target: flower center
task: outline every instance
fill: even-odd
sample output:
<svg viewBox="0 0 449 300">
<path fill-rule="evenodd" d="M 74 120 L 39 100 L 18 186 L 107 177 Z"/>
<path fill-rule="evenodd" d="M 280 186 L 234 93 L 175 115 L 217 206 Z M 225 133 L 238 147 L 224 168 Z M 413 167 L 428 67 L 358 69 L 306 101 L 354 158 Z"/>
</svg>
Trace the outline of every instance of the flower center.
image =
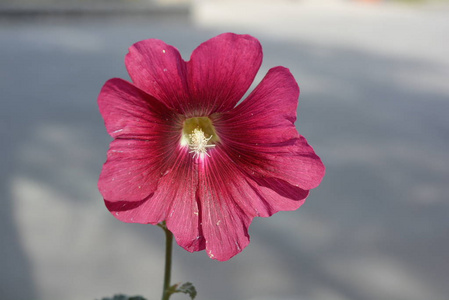
<svg viewBox="0 0 449 300">
<path fill-rule="evenodd" d="M 183 126 L 181 142 L 181 146 L 189 146 L 190 150 L 190 153 L 194 153 L 193 156 L 205 154 L 209 156 L 206 149 L 210 148 L 215 147 L 215 143 L 220 140 L 216 132 L 211 120 L 207 117 L 193 117 L 185 120 Z"/>
</svg>

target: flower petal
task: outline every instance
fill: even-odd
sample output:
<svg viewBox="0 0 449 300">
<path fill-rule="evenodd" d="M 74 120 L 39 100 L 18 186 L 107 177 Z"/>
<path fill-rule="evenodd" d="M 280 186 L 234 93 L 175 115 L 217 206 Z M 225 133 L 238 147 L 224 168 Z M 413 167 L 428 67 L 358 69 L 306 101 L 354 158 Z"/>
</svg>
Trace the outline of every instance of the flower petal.
<svg viewBox="0 0 449 300">
<path fill-rule="evenodd" d="M 200 209 L 201 205 L 197 196 L 198 182 L 198 166 L 190 153 L 185 147 L 184 150 L 173 167 L 173 171 L 162 178 L 160 186 L 154 195 L 161 199 L 158 201 L 169 201 L 174 198 L 166 219 L 167 228 L 173 233 L 178 245 L 191 252 L 205 249 L 205 240 L 202 232 L 201 221 L 202 215 Z"/>
<path fill-rule="evenodd" d="M 282 180 L 274 178 L 257 178 L 251 177 L 247 179 L 248 185 L 255 191 L 259 198 L 252 198 L 252 204 L 256 207 L 258 207 L 258 216 L 263 217 L 268 217 L 280 211 L 290 211 L 298 209 L 305 201 L 310 192 L 308 191 L 292 185 Z"/>
<path fill-rule="evenodd" d="M 105 121 L 105 125 L 108 132 L 112 137 L 117 138 L 148 139 L 154 139 L 163 135 L 167 134 L 167 130 L 174 132 L 181 130 L 182 123 L 179 116 L 169 109 L 162 103 L 125 80 L 115 78 L 106 82 L 101 91 L 98 97 L 98 103 L 100 111 Z"/>
<path fill-rule="evenodd" d="M 147 223 L 156 224 L 166 220 L 168 229 L 172 231 L 178 244 L 190 252 L 203 250 L 205 246 L 205 242 L 201 230 L 200 222 L 201 218 L 200 206 L 196 197 L 196 192 L 198 185 L 198 168 L 188 149 L 179 147 L 176 152 L 176 156 L 172 158 L 174 162 L 170 169 L 161 177 L 157 185 L 157 190 L 143 201 L 136 202 L 124 201 L 115 202 L 109 201 L 105 201 L 107 207 L 116 218 L 122 221 L 147 224 Z"/>
<path fill-rule="evenodd" d="M 146 223 L 156 224 L 166 220 L 170 230 L 174 230 L 171 227 L 173 222 L 171 220 L 175 212 L 178 213 L 186 212 L 188 206 L 183 203 L 189 203 L 193 206 L 196 206 L 195 193 L 197 186 L 197 177 L 190 153 L 187 148 L 178 147 L 175 155 L 171 158 L 173 162 L 171 166 L 160 178 L 158 182 L 156 191 L 143 200 L 135 204 L 129 201 L 120 201 L 115 203 L 107 198 L 106 205 L 113 215 L 118 219 L 125 222 L 130 222 L 148 224 Z M 181 217 L 185 219 L 189 218 L 192 219 L 193 213 Z M 181 228 L 185 231 L 191 234 L 191 228 Z M 197 229 L 198 232 L 198 224 L 194 224 Z M 194 207 L 195 210 L 198 211 L 198 207 Z M 197 235 L 194 238 L 196 241 Z"/>
<path fill-rule="evenodd" d="M 157 153 L 158 146 L 156 141 L 129 140 L 121 139 L 117 139 L 111 142 L 108 152 L 107 160 L 103 167 L 99 180 L 98 185 L 99 190 L 103 197 L 111 202 L 122 201 L 139 201 L 145 199 L 156 190 L 159 179 L 167 167 L 162 161 L 161 155 Z"/>
<path fill-rule="evenodd" d="M 231 33 L 225 33 L 211 39 L 203 43 L 192 52 L 191 59 L 188 63 L 188 84 L 192 100 L 195 101 L 195 110 L 188 113 L 201 116 L 205 116 L 215 112 L 222 112 L 232 109 L 244 95 L 253 81 L 261 64 L 263 55 L 261 46 L 258 40 L 248 35 L 238 35 Z"/>
<path fill-rule="evenodd" d="M 104 118 L 106 127 L 109 134 L 116 139 L 111 143 L 107 160 L 103 167 L 98 184 L 100 191 L 105 199 L 113 202 L 118 201 L 139 201 L 147 197 L 156 190 L 158 181 L 162 174 L 169 168 L 172 161 L 173 151 L 177 146 L 181 137 L 182 125 L 182 118 L 153 97 L 144 92 L 130 83 L 120 79 L 110 79 L 104 86 L 98 98 L 100 111 Z"/>
<path fill-rule="evenodd" d="M 166 217 L 171 202 L 166 202 L 158 201 L 154 198 L 154 194 L 152 194 L 144 199 L 140 201 L 121 201 L 117 202 L 109 201 L 105 198 L 105 204 L 108 209 L 114 217 L 123 222 L 132 223 L 151 224 L 155 225 L 163 221 Z"/>
<path fill-rule="evenodd" d="M 211 151 L 210 156 L 201 161 L 199 169 L 199 185 L 198 194 L 201 201 L 202 220 L 201 219 L 204 236 L 206 240 L 206 251 L 210 257 L 222 261 L 229 259 L 243 250 L 249 243 L 248 227 L 255 216 L 267 217 L 281 210 L 293 210 L 298 208 L 304 201 L 307 196 L 308 192 L 293 186 L 281 180 L 267 178 L 263 179 L 255 179 L 238 169 L 224 150 L 218 146 Z"/>
<path fill-rule="evenodd" d="M 295 127 L 297 99 L 299 95 L 299 89 L 292 75 L 285 67 L 272 68 L 259 85 L 243 102 L 230 112 L 216 115 L 212 117 L 214 125 L 221 140 L 222 146 L 234 162 L 246 172 L 260 178 L 278 178 L 302 189 L 309 190 L 316 187 L 320 183 L 325 171 L 324 165 L 303 136 L 299 135 Z"/>
<path fill-rule="evenodd" d="M 129 52 L 126 56 L 125 63 L 129 74 L 135 85 L 179 112 L 183 112 L 183 106 L 189 102 L 186 75 L 186 64 L 179 52 L 176 48 L 160 40 L 154 39 L 148 39 L 136 43 L 129 48 Z"/>
<path fill-rule="evenodd" d="M 229 259 L 240 252 L 248 245 L 250 240 L 248 232 L 248 228 L 253 218 L 256 214 L 256 210 L 250 207 L 244 202 L 238 189 L 241 177 L 232 164 L 226 164 L 227 160 L 225 154 L 218 148 L 212 152 L 213 159 L 207 158 L 203 160 L 199 170 L 199 181 L 200 183 L 198 193 L 201 200 L 202 220 L 203 233 L 206 240 L 206 251 L 209 257 L 222 261 Z"/>
</svg>

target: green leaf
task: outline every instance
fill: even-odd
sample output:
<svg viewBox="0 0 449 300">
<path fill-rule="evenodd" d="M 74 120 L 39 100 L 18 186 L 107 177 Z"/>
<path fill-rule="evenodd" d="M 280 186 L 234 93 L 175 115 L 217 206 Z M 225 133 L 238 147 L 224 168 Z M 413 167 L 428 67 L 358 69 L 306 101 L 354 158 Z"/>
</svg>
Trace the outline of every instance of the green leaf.
<svg viewBox="0 0 449 300">
<path fill-rule="evenodd" d="M 197 293 L 196 289 L 195 288 L 192 283 L 188 282 L 185 283 L 181 285 L 179 284 L 172 285 L 169 289 L 169 293 L 172 294 L 177 293 L 181 293 L 188 294 L 192 300 L 196 297 Z"/>
<path fill-rule="evenodd" d="M 192 283 L 188 282 L 187 282 L 183 284 L 178 288 L 178 292 L 184 293 L 189 295 L 192 300 L 196 297 L 197 293 L 197 292 L 195 288 Z"/>
</svg>

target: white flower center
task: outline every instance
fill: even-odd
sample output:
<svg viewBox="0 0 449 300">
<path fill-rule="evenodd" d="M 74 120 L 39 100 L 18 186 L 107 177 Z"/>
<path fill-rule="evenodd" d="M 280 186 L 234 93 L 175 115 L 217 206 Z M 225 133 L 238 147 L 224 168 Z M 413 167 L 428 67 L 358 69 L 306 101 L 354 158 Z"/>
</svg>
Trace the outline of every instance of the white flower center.
<svg viewBox="0 0 449 300">
<path fill-rule="evenodd" d="M 203 157 L 205 155 L 210 156 L 207 151 L 209 149 L 215 147 L 216 142 L 220 141 L 211 120 L 207 117 L 193 117 L 185 120 L 183 126 L 181 142 L 181 146 L 189 146 L 189 153 L 193 153 L 193 157 L 199 156 Z"/>
<path fill-rule="evenodd" d="M 194 153 L 194 158 L 196 155 L 205 154 L 209 156 L 210 156 L 207 152 L 207 148 L 214 147 L 216 146 L 213 144 L 208 145 L 208 143 L 211 139 L 213 137 L 212 135 L 207 138 L 205 136 L 203 131 L 199 128 L 194 128 L 193 133 L 189 134 L 190 140 L 189 146 L 191 150 L 189 153 Z"/>
</svg>

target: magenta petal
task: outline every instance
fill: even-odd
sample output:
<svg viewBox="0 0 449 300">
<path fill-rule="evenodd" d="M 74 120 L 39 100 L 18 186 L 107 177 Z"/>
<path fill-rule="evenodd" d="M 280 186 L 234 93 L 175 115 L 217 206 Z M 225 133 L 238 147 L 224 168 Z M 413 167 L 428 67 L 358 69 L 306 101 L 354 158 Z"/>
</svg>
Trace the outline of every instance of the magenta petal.
<svg viewBox="0 0 449 300">
<path fill-rule="evenodd" d="M 125 80 L 115 78 L 106 82 L 101 91 L 98 97 L 98 103 L 100 111 L 105 121 L 105 125 L 108 132 L 112 137 L 146 139 L 152 139 L 166 132 L 168 127 L 179 126 L 178 131 L 181 130 L 181 122 L 176 114 L 170 110 L 162 103 Z M 166 120 L 170 120 L 171 125 L 167 124 Z"/>
<path fill-rule="evenodd" d="M 165 167 L 157 158 L 157 154 L 155 150 L 157 143 L 153 141 L 131 140 L 117 139 L 111 142 L 106 162 L 103 167 L 99 180 L 98 185 L 99 190 L 105 199 L 113 202 L 118 201 L 140 201 L 147 197 L 156 190 L 157 184 Z"/>
<path fill-rule="evenodd" d="M 241 175 L 229 161 L 218 147 L 213 153 L 213 158 L 208 158 L 203 160 L 199 170 L 199 179 L 200 183 L 198 193 L 201 200 L 202 222 L 203 233 L 206 240 L 206 251 L 209 257 L 222 261 L 229 259 L 243 250 L 249 244 L 249 240 L 248 228 L 253 218 L 256 214 L 256 209 L 249 206 L 247 200 L 242 197 L 241 182 L 243 186 L 245 184 Z M 256 194 L 250 190 L 248 191 L 254 195 L 246 195 L 249 199 Z"/>
<path fill-rule="evenodd" d="M 310 192 L 294 186 L 293 186 L 282 180 L 274 178 L 248 178 L 247 181 L 249 185 L 256 193 L 258 197 L 252 199 L 253 206 L 258 207 L 258 216 L 264 217 L 268 217 L 280 211 L 289 211 L 298 209 L 305 201 Z"/>
<path fill-rule="evenodd" d="M 167 228 L 173 233 L 178 245 L 191 252 L 203 250 L 206 247 L 201 225 L 201 213 L 200 209 L 201 205 L 197 197 L 198 181 L 198 166 L 193 158 L 191 153 L 186 149 L 178 158 L 173 168 L 173 171 L 164 176 L 161 181 L 160 186 L 154 196 L 159 197 L 161 201 L 169 201 L 173 198 L 173 201 L 168 212 L 166 220 Z"/>
<path fill-rule="evenodd" d="M 218 147 L 211 152 L 211 156 L 203 160 L 199 168 L 199 184 L 198 194 L 201 201 L 201 219 L 204 236 L 206 240 L 206 251 L 210 257 L 222 261 L 229 259 L 243 250 L 249 243 L 248 228 L 254 216 L 267 217 L 281 210 L 293 210 L 298 208 L 304 201 L 309 192 L 293 186 L 281 180 L 269 178 L 261 179 L 255 179 L 239 170 L 224 150 Z"/>
<path fill-rule="evenodd" d="M 197 243 L 203 241 L 197 238 L 199 234 L 198 217 L 193 214 L 199 211 L 195 199 L 195 193 L 197 185 L 197 177 L 191 156 L 186 149 L 178 148 L 176 156 L 172 168 L 166 171 L 160 179 L 157 190 L 140 205 L 132 205 L 132 203 L 123 203 L 123 209 L 119 206 L 107 201 L 106 204 L 108 208 L 115 217 L 124 222 L 147 223 L 156 224 L 166 220 L 168 228 L 173 232 L 179 244 L 192 252 L 202 250 Z"/>
<path fill-rule="evenodd" d="M 303 189 L 308 190 L 315 188 L 320 184 L 325 172 L 325 167 L 321 160 L 315 153 L 312 147 L 307 142 L 303 136 L 301 136 L 291 145 L 287 145 L 277 148 L 260 148 L 260 150 L 265 153 L 261 156 L 266 160 L 267 169 L 258 173 L 263 176 L 268 176 L 268 175 L 282 179 L 294 185 Z"/>
<path fill-rule="evenodd" d="M 324 175 L 325 169 L 320 159 L 308 144 L 305 138 L 299 135 L 295 127 L 297 99 L 299 95 L 299 88 L 289 70 L 280 66 L 270 70 L 263 80 L 249 96 L 243 102 L 230 112 L 219 115 L 214 119 L 217 131 L 220 136 L 224 149 L 241 168 L 250 174 L 264 178 L 278 178 L 302 189 L 309 190 L 318 186 Z"/>
<path fill-rule="evenodd" d="M 211 39 L 201 44 L 191 55 L 191 59 L 188 63 L 188 83 L 192 99 L 195 103 L 196 111 L 192 112 L 198 115 L 208 115 L 215 112 L 222 112 L 233 108 L 244 95 L 252 83 L 261 64 L 263 55 L 261 46 L 258 40 L 248 35 L 238 35 L 231 33 L 225 33 Z"/>
<path fill-rule="evenodd" d="M 155 225 L 161 222 L 166 218 L 167 212 L 171 202 L 164 202 L 154 198 L 154 194 L 152 194 L 144 199 L 140 201 L 126 201 L 112 202 L 105 199 L 105 204 L 108 209 L 114 217 L 123 222 L 132 223 L 151 224 Z"/>
<path fill-rule="evenodd" d="M 172 161 L 173 151 L 178 146 L 181 136 L 182 124 L 181 117 L 169 109 L 165 105 L 128 82 L 121 79 L 111 79 L 104 86 L 98 98 L 99 107 L 109 134 L 117 139 L 111 143 L 107 160 L 103 167 L 98 184 L 100 191 L 105 199 L 112 201 L 139 201 L 147 197 L 156 190 L 158 180 L 163 172 L 169 168 Z"/>
<path fill-rule="evenodd" d="M 192 158 L 192 154 L 185 148 L 178 148 L 177 154 L 173 159 L 174 162 L 172 166 L 160 179 L 157 186 L 157 190 L 146 199 L 139 202 L 120 201 L 116 202 L 106 201 L 106 205 L 113 215 L 118 219 L 125 222 L 147 223 L 156 224 L 165 220 L 170 231 L 172 231 L 178 244 L 190 252 L 203 250 L 205 246 L 204 239 L 201 231 L 200 218 L 200 206 L 196 197 L 196 192 L 198 185 L 198 175 L 197 166 Z"/>
<path fill-rule="evenodd" d="M 180 202 L 189 201 L 189 197 L 194 198 L 197 182 L 191 157 L 186 148 L 177 148 L 175 155 L 171 159 L 173 162 L 169 169 L 164 172 L 158 176 L 157 189 L 138 204 L 128 201 L 113 202 L 109 198 L 105 197 L 106 201 L 106 205 L 113 215 L 122 221 L 128 222 L 157 224 L 168 218 L 174 202 Z M 173 182 L 179 183 L 174 186 Z M 190 215 L 183 217 L 186 218 L 190 217 Z"/>
<path fill-rule="evenodd" d="M 160 40 L 154 39 L 148 39 L 139 42 L 130 47 L 125 59 L 125 63 L 129 74 L 134 84 L 151 95 L 155 97 L 180 113 L 184 111 L 184 107 L 189 100 L 186 76 L 186 64 L 179 52 L 175 47 L 171 46 Z"/>
</svg>

